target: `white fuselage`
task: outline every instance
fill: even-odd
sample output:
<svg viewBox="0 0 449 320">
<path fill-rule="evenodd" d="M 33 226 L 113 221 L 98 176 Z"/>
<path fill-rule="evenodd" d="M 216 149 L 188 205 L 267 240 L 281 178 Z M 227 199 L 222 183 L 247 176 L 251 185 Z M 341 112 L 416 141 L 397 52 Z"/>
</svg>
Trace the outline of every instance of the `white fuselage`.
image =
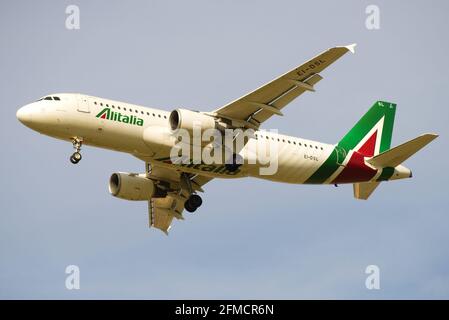
<svg viewBox="0 0 449 320">
<path fill-rule="evenodd" d="M 188 164 L 178 165 L 162 160 L 170 156 L 170 151 L 173 146 L 173 142 L 168 121 L 169 112 L 163 110 L 151 108 L 80 94 L 55 94 L 49 96 L 59 98 L 59 100 L 39 100 L 23 107 L 18 111 L 17 115 L 20 121 L 32 129 L 44 134 L 63 140 L 71 140 L 76 137 L 81 138 L 84 145 L 89 145 L 129 153 L 147 162 L 178 170 L 212 177 L 231 178 L 250 176 L 281 182 L 294 183 L 303 183 L 318 169 L 334 150 L 334 145 L 327 144 L 266 131 L 257 131 L 240 152 L 246 163 L 235 173 L 229 174 L 223 165 Z M 256 149 L 262 145 L 268 150 L 268 144 L 273 144 L 277 152 L 277 167 L 274 174 L 261 174 L 260 168 L 268 165 L 263 165 L 258 161 Z M 102 117 L 98 115 L 107 107 L 109 114 Z M 252 165 L 246 164 L 250 159 L 256 163 Z"/>
</svg>

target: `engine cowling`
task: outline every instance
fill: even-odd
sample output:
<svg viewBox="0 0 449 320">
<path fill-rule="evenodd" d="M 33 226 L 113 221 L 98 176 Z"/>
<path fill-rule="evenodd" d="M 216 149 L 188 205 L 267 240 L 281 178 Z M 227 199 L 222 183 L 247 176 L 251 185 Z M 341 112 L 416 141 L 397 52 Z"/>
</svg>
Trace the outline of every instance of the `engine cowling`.
<svg viewBox="0 0 449 320">
<path fill-rule="evenodd" d="M 176 138 L 167 126 L 163 127 L 157 126 L 150 126 L 144 130 L 143 135 L 143 139 L 145 144 L 150 147 L 151 151 L 156 153 L 165 152 L 171 148 L 176 144 L 177 140 Z"/>
<path fill-rule="evenodd" d="M 141 175 L 123 172 L 119 172 L 112 174 L 109 180 L 109 192 L 114 196 L 122 199 L 129 200 L 138 201 L 149 200 L 155 193 L 156 187 L 151 179 L 146 178 L 144 175 Z"/>
<path fill-rule="evenodd" d="M 177 109 L 172 111 L 169 117 L 169 122 L 171 130 L 174 131 L 181 129 L 185 129 L 192 133 L 194 127 L 199 127 L 202 131 L 208 129 L 213 129 L 217 127 L 214 117 L 199 112 L 183 109 Z"/>
</svg>

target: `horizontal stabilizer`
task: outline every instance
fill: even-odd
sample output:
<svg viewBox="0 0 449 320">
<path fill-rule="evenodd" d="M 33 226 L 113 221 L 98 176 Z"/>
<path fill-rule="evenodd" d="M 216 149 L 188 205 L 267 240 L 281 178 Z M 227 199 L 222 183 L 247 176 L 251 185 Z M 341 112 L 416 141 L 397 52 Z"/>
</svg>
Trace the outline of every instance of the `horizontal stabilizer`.
<svg viewBox="0 0 449 320">
<path fill-rule="evenodd" d="M 354 183 L 353 185 L 354 197 L 357 199 L 367 200 L 372 193 L 377 187 L 380 183 L 381 182 L 365 182 L 361 183 Z"/>
<path fill-rule="evenodd" d="M 379 168 L 390 167 L 395 167 L 402 163 L 433 140 L 438 137 L 438 134 L 424 134 L 414 139 L 395 147 L 377 155 L 365 161 L 372 165 Z"/>
</svg>

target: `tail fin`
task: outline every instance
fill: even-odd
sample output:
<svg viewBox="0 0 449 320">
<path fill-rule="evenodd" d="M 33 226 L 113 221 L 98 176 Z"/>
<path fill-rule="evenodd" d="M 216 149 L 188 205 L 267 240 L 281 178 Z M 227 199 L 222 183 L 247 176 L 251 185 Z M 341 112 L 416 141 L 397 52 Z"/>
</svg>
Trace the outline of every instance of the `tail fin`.
<svg viewBox="0 0 449 320">
<path fill-rule="evenodd" d="M 372 158 L 367 160 L 367 162 L 374 166 L 379 168 L 390 167 L 395 167 L 399 165 L 421 149 L 436 138 L 439 136 L 436 134 L 429 134 L 424 134 L 418 137 L 377 155 Z"/>
<path fill-rule="evenodd" d="M 382 101 L 377 101 L 368 111 L 356 124 L 342 139 L 338 144 L 338 147 L 343 148 L 346 153 L 350 150 L 358 151 L 366 156 L 371 157 L 390 149 L 395 114 L 396 108 L 396 104 Z"/>
<path fill-rule="evenodd" d="M 342 153 L 343 159 L 350 150 L 356 151 L 367 157 L 371 157 L 365 161 L 375 167 L 382 169 L 380 176 L 374 181 L 357 183 L 353 183 L 354 197 L 358 199 L 368 199 L 369 197 L 379 185 L 381 181 L 397 179 L 408 178 L 412 176 L 411 171 L 400 164 L 402 163 L 437 137 L 439 136 L 435 134 L 425 134 L 398 146 L 390 149 L 395 114 L 396 108 L 396 104 L 382 101 L 377 101 L 368 111 L 344 137 L 337 145 L 337 154 Z"/>
</svg>

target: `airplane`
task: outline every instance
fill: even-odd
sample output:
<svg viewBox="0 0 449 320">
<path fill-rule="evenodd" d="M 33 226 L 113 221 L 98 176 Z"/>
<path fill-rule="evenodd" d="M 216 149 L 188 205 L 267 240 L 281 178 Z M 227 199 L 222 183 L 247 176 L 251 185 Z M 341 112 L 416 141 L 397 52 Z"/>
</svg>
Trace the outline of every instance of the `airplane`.
<svg viewBox="0 0 449 320">
<path fill-rule="evenodd" d="M 121 199 L 148 202 L 149 226 L 159 229 L 168 235 L 173 219 L 184 220 L 183 211 L 193 212 L 202 205 L 202 199 L 198 193 L 204 192 L 203 186 L 214 178 L 233 178 L 254 177 L 279 182 L 298 184 L 353 184 L 354 198 L 367 200 L 381 182 L 413 177 L 411 170 L 402 165 L 404 161 L 436 138 L 438 134 L 428 133 L 390 149 L 396 106 L 394 102 L 376 101 L 368 111 L 338 143 L 331 144 L 265 131 L 259 127 L 274 115 L 283 116 L 282 109 L 304 92 L 315 92 L 315 85 L 322 80 L 321 72 L 348 52 L 354 53 L 355 44 L 331 48 L 255 90 L 211 112 L 202 112 L 179 108 L 171 112 L 77 93 L 50 94 L 20 108 L 17 112 L 17 119 L 26 126 L 42 134 L 72 142 L 75 151 L 69 158 L 74 165 L 81 160 L 81 146 L 88 145 L 128 153 L 145 162 L 145 173 L 115 172 L 109 178 L 109 193 Z M 175 132 L 182 129 L 191 132 L 195 125 L 202 130 L 253 130 L 253 134 L 223 163 L 182 162 L 172 161 L 170 152 L 178 141 Z M 266 176 L 260 173 L 261 164 L 248 161 L 258 145 L 274 146 L 277 153 L 277 171 Z M 200 148 L 209 147 L 202 144 Z"/>
</svg>

